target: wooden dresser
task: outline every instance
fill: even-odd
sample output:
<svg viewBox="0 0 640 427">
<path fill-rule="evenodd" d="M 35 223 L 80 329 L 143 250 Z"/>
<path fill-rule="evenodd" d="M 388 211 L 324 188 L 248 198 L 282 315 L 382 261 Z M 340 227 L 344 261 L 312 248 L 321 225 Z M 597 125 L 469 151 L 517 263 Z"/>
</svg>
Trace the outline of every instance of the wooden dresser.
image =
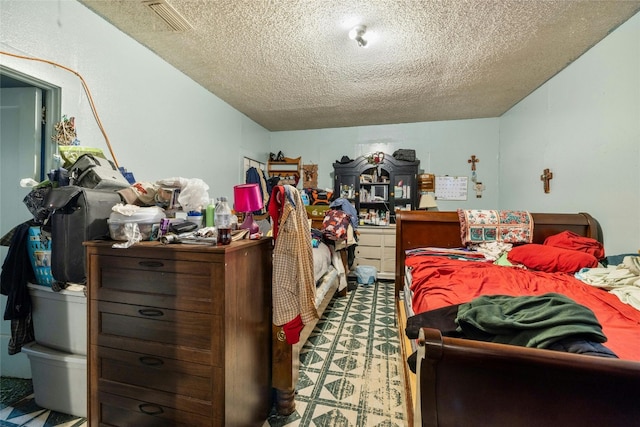
<svg viewBox="0 0 640 427">
<path fill-rule="evenodd" d="M 395 280 L 395 256 L 396 234 L 395 224 L 390 226 L 361 226 L 358 228 L 359 234 L 358 246 L 356 247 L 354 268 L 360 265 L 368 265 L 376 268 L 378 279 L 391 280 Z"/>
<path fill-rule="evenodd" d="M 271 299 L 272 243 L 270 238 L 256 241 L 245 240 L 218 247 L 178 244 L 162 245 L 156 242 L 145 242 L 126 249 L 113 249 L 110 242 L 87 242 L 89 345 L 88 368 L 89 426 L 175 427 L 222 426 L 261 426 L 269 414 L 272 402 L 271 373 Z"/>
</svg>

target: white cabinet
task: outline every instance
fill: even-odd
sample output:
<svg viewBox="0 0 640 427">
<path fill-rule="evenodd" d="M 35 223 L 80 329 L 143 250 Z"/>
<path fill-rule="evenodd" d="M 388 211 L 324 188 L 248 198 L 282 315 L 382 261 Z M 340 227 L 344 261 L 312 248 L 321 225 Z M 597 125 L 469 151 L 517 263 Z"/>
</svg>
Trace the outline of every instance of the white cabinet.
<svg viewBox="0 0 640 427">
<path fill-rule="evenodd" d="M 354 270 L 358 265 L 367 265 L 375 267 L 378 273 L 378 279 L 395 280 L 395 257 L 396 235 L 395 225 L 389 226 L 358 226 L 359 238 L 357 246 L 355 250 L 355 258 L 353 266 Z"/>
</svg>

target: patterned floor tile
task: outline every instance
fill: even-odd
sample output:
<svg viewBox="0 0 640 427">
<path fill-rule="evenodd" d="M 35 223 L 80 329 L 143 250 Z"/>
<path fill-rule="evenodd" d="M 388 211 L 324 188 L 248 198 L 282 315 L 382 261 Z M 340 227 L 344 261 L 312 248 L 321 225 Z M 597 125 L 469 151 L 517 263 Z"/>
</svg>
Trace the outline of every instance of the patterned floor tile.
<svg viewBox="0 0 640 427">
<path fill-rule="evenodd" d="M 296 412 L 290 417 L 273 417 L 269 419 L 269 426 L 355 426 L 405 427 L 403 378 L 399 370 L 399 344 L 397 332 L 393 283 L 379 283 L 369 286 L 354 286 L 345 298 L 337 298 L 327 310 L 301 352 L 301 367 L 296 399 Z"/>
</svg>

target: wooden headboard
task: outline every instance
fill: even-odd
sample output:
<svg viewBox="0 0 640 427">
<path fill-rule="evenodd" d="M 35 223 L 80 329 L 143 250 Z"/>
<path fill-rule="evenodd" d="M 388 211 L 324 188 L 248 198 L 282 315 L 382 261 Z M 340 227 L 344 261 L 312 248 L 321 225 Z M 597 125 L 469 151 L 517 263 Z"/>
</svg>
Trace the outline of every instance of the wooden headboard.
<svg viewBox="0 0 640 427">
<path fill-rule="evenodd" d="M 396 295 L 402 290 L 404 277 L 405 250 L 421 247 L 444 247 L 451 248 L 462 247 L 459 218 L 457 211 L 397 211 L 396 216 L 396 253 L 395 286 Z M 548 237 L 566 230 L 601 241 L 598 231 L 597 223 L 593 217 L 587 213 L 532 213 L 534 224 L 534 230 L 533 243 L 542 243 Z"/>
</svg>

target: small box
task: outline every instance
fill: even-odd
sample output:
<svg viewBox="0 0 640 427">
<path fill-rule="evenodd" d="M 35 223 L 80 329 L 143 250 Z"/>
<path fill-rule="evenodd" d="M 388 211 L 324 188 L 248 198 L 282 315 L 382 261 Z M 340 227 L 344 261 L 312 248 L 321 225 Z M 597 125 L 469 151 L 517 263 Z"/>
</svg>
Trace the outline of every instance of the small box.
<svg viewBox="0 0 640 427">
<path fill-rule="evenodd" d="M 35 338 L 37 343 L 60 351 L 82 355 L 87 355 L 87 320 L 86 309 L 87 299 L 82 291 L 74 291 L 64 290 L 56 292 L 44 286 L 29 284 L 28 288 L 32 303 L 32 315 Z"/>
<path fill-rule="evenodd" d="M 87 369 L 86 356 L 76 355 L 62 352 L 31 342 L 23 346 L 21 351 L 27 355 L 30 362 L 35 401 L 38 406 L 55 411 L 80 417 L 87 417 Z"/>
</svg>

